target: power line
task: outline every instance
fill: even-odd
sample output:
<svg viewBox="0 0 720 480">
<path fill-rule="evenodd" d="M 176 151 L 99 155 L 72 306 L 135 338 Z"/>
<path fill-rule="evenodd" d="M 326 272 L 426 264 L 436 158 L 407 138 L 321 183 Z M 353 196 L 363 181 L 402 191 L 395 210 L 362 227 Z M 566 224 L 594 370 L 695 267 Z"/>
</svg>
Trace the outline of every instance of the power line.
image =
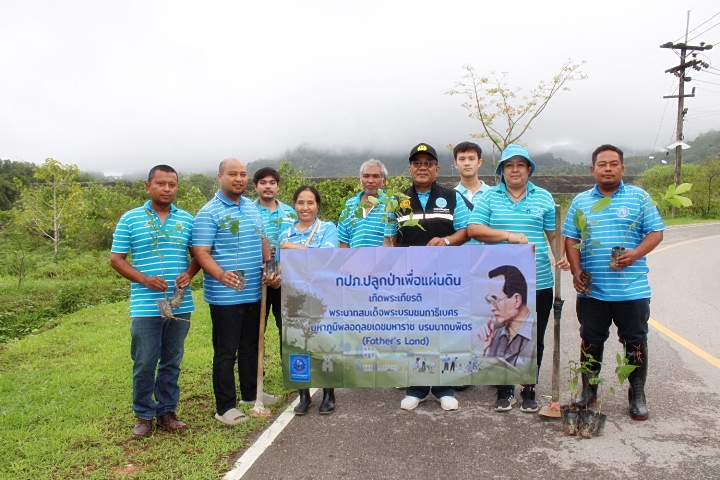
<svg viewBox="0 0 720 480">
<path fill-rule="evenodd" d="M 691 39 L 688 40 L 688 42 L 693 40 L 697 38 L 710 30 L 720 25 L 720 22 L 717 23 L 711 27 L 697 35 Z"/>
<path fill-rule="evenodd" d="M 704 22 L 700 24 L 688 32 L 687 31 L 685 35 L 683 35 L 673 42 L 674 43 L 684 38 L 687 34 L 691 33 L 699 28 L 703 25 L 708 22 L 715 17 L 719 15 L 720 15 L 720 12 L 719 12 L 709 18 Z"/>
<path fill-rule="evenodd" d="M 709 84 L 716 85 L 720 85 L 720 83 L 717 83 L 711 82 L 695 79 L 692 80 L 695 81 Z"/>
</svg>

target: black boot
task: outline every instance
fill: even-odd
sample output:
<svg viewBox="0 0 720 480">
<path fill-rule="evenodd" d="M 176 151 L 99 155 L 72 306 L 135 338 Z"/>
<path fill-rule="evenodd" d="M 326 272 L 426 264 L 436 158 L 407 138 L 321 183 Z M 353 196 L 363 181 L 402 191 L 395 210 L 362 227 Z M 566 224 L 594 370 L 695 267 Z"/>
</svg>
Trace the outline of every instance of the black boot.
<svg viewBox="0 0 720 480">
<path fill-rule="evenodd" d="M 309 408 L 311 404 L 311 398 L 309 389 L 299 389 L 298 391 L 300 400 L 298 404 L 294 409 L 294 413 L 299 415 L 303 415 L 307 413 Z"/>
<path fill-rule="evenodd" d="M 590 367 L 591 373 L 582 373 L 582 392 L 575 398 L 574 406 L 580 408 L 586 408 L 591 404 L 597 401 L 598 384 L 593 385 L 589 382 L 591 378 L 599 376 L 601 368 L 600 362 L 602 362 L 604 349 L 604 344 L 586 344 L 583 340 L 581 348 L 581 356 L 580 361 L 583 362 L 590 360 L 586 355 L 591 355 L 593 359 L 593 363 Z"/>
<path fill-rule="evenodd" d="M 647 420 L 649 416 L 644 389 L 646 381 L 648 361 L 647 352 L 647 341 L 637 345 L 627 345 L 627 355 L 630 364 L 637 366 L 629 376 L 629 386 L 628 395 L 630 416 L 635 420 Z"/>
<path fill-rule="evenodd" d="M 319 409 L 320 414 L 328 415 L 333 413 L 335 409 L 335 401 L 334 388 L 323 388 L 323 400 Z"/>
</svg>

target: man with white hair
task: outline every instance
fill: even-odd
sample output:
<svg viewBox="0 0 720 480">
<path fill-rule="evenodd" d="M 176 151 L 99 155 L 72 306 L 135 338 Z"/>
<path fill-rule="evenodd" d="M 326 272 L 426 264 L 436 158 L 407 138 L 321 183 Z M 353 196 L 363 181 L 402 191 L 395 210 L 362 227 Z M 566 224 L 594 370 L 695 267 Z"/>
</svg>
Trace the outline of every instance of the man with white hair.
<svg viewBox="0 0 720 480">
<path fill-rule="evenodd" d="M 383 198 L 383 189 L 386 183 L 388 174 L 386 167 L 379 160 L 371 159 L 362 164 L 360 168 L 360 181 L 363 191 L 356 196 L 349 199 L 346 203 L 338 224 L 339 248 L 376 247 L 382 246 L 384 239 L 385 211 L 383 203 L 372 204 L 368 197 L 373 197 L 379 200 Z"/>
</svg>

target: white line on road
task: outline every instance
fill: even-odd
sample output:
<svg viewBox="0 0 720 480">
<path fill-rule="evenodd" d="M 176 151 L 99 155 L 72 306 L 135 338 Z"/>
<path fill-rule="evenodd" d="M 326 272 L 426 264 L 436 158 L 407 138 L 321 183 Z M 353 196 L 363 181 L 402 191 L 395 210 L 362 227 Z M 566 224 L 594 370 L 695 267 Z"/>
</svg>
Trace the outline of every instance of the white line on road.
<svg viewBox="0 0 720 480">
<path fill-rule="evenodd" d="M 257 440 L 254 444 L 249 447 L 241 457 L 237 460 L 233 469 L 226 473 L 222 480 L 240 480 L 260 456 L 272 443 L 275 439 L 289 423 L 295 415 L 293 412 L 294 407 L 300 402 L 298 397 L 292 404 L 288 406 L 284 412 L 273 422 Z M 317 389 L 311 389 L 310 394 L 312 398 Z"/>
</svg>

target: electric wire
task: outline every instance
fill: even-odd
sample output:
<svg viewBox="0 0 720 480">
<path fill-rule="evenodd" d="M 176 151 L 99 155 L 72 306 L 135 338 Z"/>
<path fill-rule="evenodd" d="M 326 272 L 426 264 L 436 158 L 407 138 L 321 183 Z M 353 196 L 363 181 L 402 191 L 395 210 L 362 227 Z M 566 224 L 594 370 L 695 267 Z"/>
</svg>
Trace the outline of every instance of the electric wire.
<svg viewBox="0 0 720 480">
<path fill-rule="evenodd" d="M 720 26 L 720 22 L 717 23 L 711 27 L 697 35 L 691 39 L 688 40 L 688 43 L 689 42 L 696 39 L 700 36 L 718 26 L 719 24 Z"/>
<path fill-rule="evenodd" d="M 719 15 L 720 15 L 720 12 L 719 12 L 709 18 L 705 21 L 683 35 L 673 42 L 674 43 L 675 43 L 682 39 L 687 35 L 693 32 L 699 28 L 703 25 L 711 20 L 715 17 Z"/>
</svg>

